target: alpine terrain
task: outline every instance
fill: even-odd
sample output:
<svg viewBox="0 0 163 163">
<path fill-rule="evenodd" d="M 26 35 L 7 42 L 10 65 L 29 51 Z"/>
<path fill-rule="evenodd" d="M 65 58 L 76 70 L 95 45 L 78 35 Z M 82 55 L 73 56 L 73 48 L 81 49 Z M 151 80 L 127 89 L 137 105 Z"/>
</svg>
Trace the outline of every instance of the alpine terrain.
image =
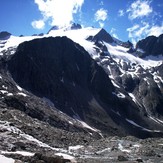
<svg viewBox="0 0 163 163">
<path fill-rule="evenodd" d="M 131 163 L 142 162 L 147 163 L 158 162 L 162 162 L 163 158 L 163 34 L 158 37 L 150 36 L 139 41 L 135 46 L 129 41 L 124 42 L 113 37 L 104 29 L 99 29 L 91 27 L 84 28 L 79 24 L 74 23 L 69 26 L 61 28 L 55 26 L 49 30 L 47 34 L 43 34 L 30 36 L 14 36 L 6 31 L 0 32 L 0 141 L 0 162 L 5 163 L 55 163 L 70 162 L 89 163 L 126 162 Z"/>
</svg>

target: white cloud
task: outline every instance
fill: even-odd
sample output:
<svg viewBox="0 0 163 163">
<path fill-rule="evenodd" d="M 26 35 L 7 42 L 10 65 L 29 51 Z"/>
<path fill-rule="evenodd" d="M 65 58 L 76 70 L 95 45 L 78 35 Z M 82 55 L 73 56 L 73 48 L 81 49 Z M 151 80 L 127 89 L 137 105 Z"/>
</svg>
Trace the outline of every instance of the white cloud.
<svg viewBox="0 0 163 163">
<path fill-rule="evenodd" d="M 139 18 L 143 18 L 141 17 L 148 16 L 151 12 L 152 14 L 153 10 L 151 6 L 150 5 L 151 1 L 147 0 L 137 0 L 133 2 L 127 10 L 127 11 L 129 14 L 129 19 L 133 20 L 134 19 Z"/>
<path fill-rule="evenodd" d="M 105 24 L 104 22 L 107 18 L 108 14 L 107 15 L 108 11 L 102 8 L 98 9 L 100 10 L 97 10 L 94 16 L 95 21 L 98 22 L 100 27 L 103 28 Z"/>
<path fill-rule="evenodd" d="M 129 34 L 130 35 L 128 35 L 130 39 L 131 39 L 134 44 L 140 40 L 148 36 L 149 36 L 153 35 L 158 37 L 159 35 L 163 33 L 163 22 L 162 25 L 158 26 L 160 25 L 150 25 L 149 23 L 145 22 L 140 22 L 143 23 L 139 25 L 137 24 L 132 27 L 127 29 L 127 30 Z"/>
<path fill-rule="evenodd" d="M 124 10 L 120 9 L 118 12 L 118 16 L 122 17 L 122 15 L 123 17 L 125 13 Z"/>
<path fill-rule="evenodd" d="M 103 0 L 102 2 L 101 0 L 100 5 L 103 6 L 104 4 Z"/>
<path fill-rule="evenodd" d="M 105 24 L 103 23 L 105 22 L 99 22 L 100 27 L 103 28 Z"/>
<path fill-rule="evenodd" d="M 118 35 L 116 33 L 116 29 L 114 28 L 113 27 L 110 31 L 110 33 L 114 38 L 119 39 Z"/>
<path fill-rule="evenodd" d="M 70 24 L 73 20 L 73 15 L 81 11 L 81 8 L 84 2 L 84 0 L 45 0 L 34 0 L 34 1 L 38 6 L 38 8 L 42 15 L 43 16 L 42 20 L 45 24 L 46 21 L 50 21 L 50 25 L 54 26 L 52 25 L 62 26 Z M 31 23 L 33 24 L 37 22 L 38 21 L 35 21 Z"/>
<path fill-rule="evenodd" d="M 97 10 L 95 14 L 95 20 L 98 21 L 105 21 L 107 18 L 107 13 L 108 11 L 102 8 L 98 10 Z"/>
<path fill-rule="evenodd" d="M 44 29 L 45 25 L 44 21 L 43 20 L 39 20 L 37 21 L 33 21 L 31 24 L 33 28 L 38 29 Z"/>
<path fill-rule="evenodd" d="M 160 36 L 158 35 L 163 34 L 163 23 L 162 26 L 158 26 L 158 25 L 153 26 L 149 29 L 148 34 L 149 35 Z"/>
</svg>

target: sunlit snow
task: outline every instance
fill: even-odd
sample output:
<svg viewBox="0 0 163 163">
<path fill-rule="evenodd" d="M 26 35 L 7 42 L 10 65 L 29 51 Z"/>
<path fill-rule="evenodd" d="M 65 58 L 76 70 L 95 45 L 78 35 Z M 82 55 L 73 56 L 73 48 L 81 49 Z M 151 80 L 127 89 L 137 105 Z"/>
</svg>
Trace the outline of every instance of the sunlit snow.
<svg viewBox="0 0 163 163">
<path fill-rule="evenodd" d="M 2 155 L 0 155 L 0 162 L 3 163 L 15 163 L 15 160 L 11 158 L 8 158 Z"/>
<path fill-rule="evenodd" d="M 151 130 L 143 127 L 131 120 L 127 119 L 126 120 L 126 121 L 135 126 L 140 128 L 145 131 L 150 132 L 161 132 L 158 130 Z"/>
</svg>

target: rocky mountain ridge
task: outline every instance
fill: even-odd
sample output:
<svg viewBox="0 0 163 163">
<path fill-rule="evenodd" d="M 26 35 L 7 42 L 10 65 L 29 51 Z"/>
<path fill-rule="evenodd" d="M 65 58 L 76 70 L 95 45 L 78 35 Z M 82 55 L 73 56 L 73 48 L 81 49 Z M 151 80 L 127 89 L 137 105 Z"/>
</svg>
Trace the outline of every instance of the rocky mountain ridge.
<svg viewBox="0 0 163 163">
<path fill-rule="evenodd" d="M 136 46 L 136 49 L 140 49 L 143 50 L 143 53 L 142 58 L 143 56 L 152 55 L 157 56 L 163 54 L 163 46 L 162 48 L 163 42 L 163 34 L 162 34 L 158 37 L 154 36 L 150 36 L 144 39 L 139 41 Z"/>
</svg>

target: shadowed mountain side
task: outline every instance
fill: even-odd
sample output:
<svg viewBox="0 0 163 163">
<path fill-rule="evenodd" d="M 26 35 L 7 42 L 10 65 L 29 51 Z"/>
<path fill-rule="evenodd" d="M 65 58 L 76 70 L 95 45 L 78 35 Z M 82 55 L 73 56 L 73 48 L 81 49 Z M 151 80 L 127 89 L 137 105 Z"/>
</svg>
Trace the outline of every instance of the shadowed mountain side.
<svg viewBox="0 0 163 163">
<path fill-rule="evenodd" d="M 85 121 L 89 124 L 101 130 L 109 135 L 118 135 L 122 136 L 130 134 L 140 137 L 147 137 L 152 135 L 154 133 L 147 132 L 138 127 L 139 128 L 134 128 L 131 124 L 126 121 L 126 118 L 131 119 L 147 127 L 148 125 L 142 116 L 141 111 L 130 98 L 119 98 L 114 95 L 115 89 L 106 73 L 89 55 L 84 48 L 74 42 L 66 37 L 59 37 L 53 38 L 48 38 L 38 39 L 20 44 L 15 54 L 8 63 L 8 67 L 15 81 L 23 88 L 31 92 L 40 97 L 45 97 L 49 99 L 54 103 L 55 107 L 67 114 L 75 118 L 81 119 Z M 116 114 L 120 112 L 120 115 Z"/>
<path fill-rule="evenodd" d="M 163 35 L 162 33 L 159 37 L 153 36 L 149 36 L 144 39 L 140 40 L 136 45 L 136 49 L 141 49 L 143 50 L 145 54 L 142 56 L 145 57 L 149 55 L 152 55 L 157 56 L 162 54 L 163 56 Z"/>
</svg>

